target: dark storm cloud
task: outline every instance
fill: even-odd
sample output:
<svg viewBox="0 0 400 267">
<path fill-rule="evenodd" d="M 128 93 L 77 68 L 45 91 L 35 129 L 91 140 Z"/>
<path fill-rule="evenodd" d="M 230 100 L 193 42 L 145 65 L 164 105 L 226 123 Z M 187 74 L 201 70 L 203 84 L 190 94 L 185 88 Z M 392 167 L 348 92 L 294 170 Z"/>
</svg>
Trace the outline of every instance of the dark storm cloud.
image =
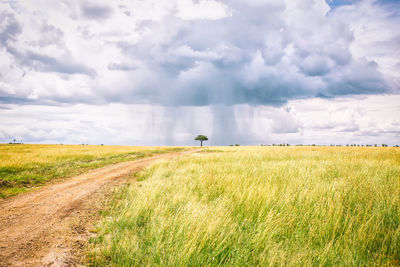
<svg viewBox="0 0 400 267">
<path fill-rule="evenodd" d="M 41 52 L 40 48 L 33 48 L 16 43 L 21 36 L 22 26 L 14 14 L 1 13 L 0 42 L 21 66 L 39 72 L 52 72 L 62 74 L 84 74 L 90 77 L 83 85 L 90 90 L 82 100 L 91 94 L 104 102 L 143 103 L 167 106 L 196 106 L 219 105 L 230 106 L 238 104 L 281 106 L 291 100 L 317 97 L 332 98 L 340 96 L 390 93 L 399 91 L 382 71 L 382 66 L 370 57 L 355 56 L 350 48 L 356 41 L 353 28 L 339 10 L 344 1 L 331 1 L 329 5 L 338 7 L 332 10 L 322 1 L 232 1 L 216 2 L 225 7 L 226 17 L 186 19 L 178 15 L 179 3 L 174 10 L 154 20 L 146 12 L 146 19 L 135 18 L 128 31 L 120 23 L 120 19 L 131 20 L 123 13 L 128 10 L 133 11 L 132 6 L 124 6 L 121 12 L 120 2 L 112 6 L 84 2 L 76 6 L 85 18 L 99 20 L 108 18 L 107 24 L 99 25 L 84 20 L 74 19 L 76 29 L 83 29 L 86 34 L 80 35 L 81 31 L 65 33 L 47 21 L 40 25 L 43 37 L 34 44 L 47 47 L 56 44 L 64 53 L 53 54 Z M 393 50 L 398 37 L 379 41 Z M 59 43 L 60 39 L 70 40 L 68 45 L 74 47 L 75 55 Z M 385 18 L 386 10 L 371 2 L 371 6 Z M 85 55 L 86 62 L 77 61 L 81 55 Z M 55 94 L 54 99 L 69 102 Z M 399 19 L 393 19 L 393 25 L 399 25 Z M 350 5 L 360 1 L 349 1 Z M 64 87 L 75 87 L 75 83 Z M 85 51 L 80 53 L 81 45 Z M 200 5 L 202 1 L 193 3 Z M 50 92 L 46 97 L 52 97 Z"/>
<path fill-rule="evenodd" d="M 124 54 L 132 58 L 141 60 L 151 72 L 149 82 L 138 83 L 142 86 L 132 88 L 130 96 L 124 95 L 118 98 L 119 90 L 115 91 L 114 99 L 124 102 L 136 101 L 141 98 L 145 102 L 176 106 L 183 105 L 196 106 L 216 104 L 230 105 L 247 103 L 253 105 L 282 105 L 292 99 L 319 97 L 332 97 L 348 95 L 378 94 L 392 92 L 377 64 L 371 60 L 354 58 L 350 50 L 350 46 L 354 40 L 354 36 L 346 24 L 337 21 L 331 16 L 322 15 L 315 11 L 317 19 L 309 22 L 306 14 L 294 23 L 284 19 L 285 5 L 281 3 L 277 4 L 261 4 L 253 5 L 237 1 L 230 1 L 229 6 L 233 11 L 231 16 L 217 20 L 202 20 L 186 21 L 171 15 L 161 22 L 145 21 L 137 28 L 146 34 L 141 42 L 133 44 L 120 43 L 119 47 Z M 162 36 L 168 31 L 168 39 L 161 39 L 157 37 Z M 307 5 L 298 7 L 308 9 Z M 308 28 L 315 25 L 315 29 Z M 131 82 L 135 81 L 134 75 Z"/>
</svg>

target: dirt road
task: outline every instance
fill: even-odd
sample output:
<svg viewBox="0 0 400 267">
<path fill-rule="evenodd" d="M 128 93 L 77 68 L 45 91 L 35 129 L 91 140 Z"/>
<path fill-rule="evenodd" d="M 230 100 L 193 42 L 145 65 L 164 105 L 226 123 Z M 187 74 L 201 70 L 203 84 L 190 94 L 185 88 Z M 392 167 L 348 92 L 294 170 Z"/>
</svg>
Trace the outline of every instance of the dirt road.
<svg viewBox="0 0 400 267">
<path fill-rule="evenodd" d="M 94 170 L 82 175 L 72 178 L 60 183 L 46 186 L 34 191 L 4 200 L 0 201 L 0 266 L 77 266 L 82 258 L 82 249 L 90 236 L 89 230 L 99 216 L 99 211 L 114 188 L 127 181 L 129 174 L 142 168 L 159 159 L 167 159 L 195 152 L 200 149 L 166 154 L 134 161 L 121 163 Z"/>
</svg>

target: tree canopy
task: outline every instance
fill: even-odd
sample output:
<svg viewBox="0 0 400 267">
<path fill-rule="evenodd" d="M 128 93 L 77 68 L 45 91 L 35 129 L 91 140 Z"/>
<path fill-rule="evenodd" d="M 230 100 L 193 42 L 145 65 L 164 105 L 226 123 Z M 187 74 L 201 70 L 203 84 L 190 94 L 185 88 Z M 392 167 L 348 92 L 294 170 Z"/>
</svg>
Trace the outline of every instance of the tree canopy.
<svg viewBox="0 0 400 267">
<path fill-rule="evenodd" d="M 208 137 L 204 135 L 198 135 L 195 139 L 195 140 L 200 141 L 202 147 L 202 145 L 203 141 L 207 141 L 208 139 Z"/>
</svg>

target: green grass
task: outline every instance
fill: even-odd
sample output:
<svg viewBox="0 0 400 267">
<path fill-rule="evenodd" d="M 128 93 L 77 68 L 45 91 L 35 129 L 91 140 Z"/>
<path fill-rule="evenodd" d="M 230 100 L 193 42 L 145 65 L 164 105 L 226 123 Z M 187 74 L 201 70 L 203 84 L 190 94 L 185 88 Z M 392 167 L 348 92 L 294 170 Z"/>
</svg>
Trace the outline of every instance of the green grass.
<svg viewBox="0 0 400 267">
<path fill-rule="evenodd" d="M 37 186 L 54 179 L 69 177 L 83 173 L 89 170 L 101 167 L 110 164 L 137 159 L 163 153 L 182 150 L 184 148 L 171 147 L 173 148 L 161 147 L 136 147 L 114 146 L 89 146 L 67 145 L 6 145 L 2 144 L 0 147 L 0 198 L 8 197 L 28 190 L 33 187 Z"/>
<path fill-rule="evenodd" d="M 138 174 L 140 182 L 132 184 L 120 190 L 115 196 L 103 219 L 96 228 L 97 236 L 91 239 L 91 246 L 88 253 L 88 264 L 92 266 L 215 266 L 219 265 L 232 266 L 391 266 L 400 265 L 400 150 L 395 148 L 252 147 L 221 148 L 211 153 L 198 153 L 176 160 L 161 162 L 146 169 Z"/>
</svg>

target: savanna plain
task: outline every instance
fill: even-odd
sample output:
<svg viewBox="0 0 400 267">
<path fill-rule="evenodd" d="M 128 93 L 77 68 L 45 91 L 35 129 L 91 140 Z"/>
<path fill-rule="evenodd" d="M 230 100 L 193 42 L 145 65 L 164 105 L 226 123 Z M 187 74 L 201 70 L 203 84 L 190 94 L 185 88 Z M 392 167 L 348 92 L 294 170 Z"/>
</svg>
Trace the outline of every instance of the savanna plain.
<svg viewBox="0 0 400 267">
<path fill-rule="evenodd" d="M 93 234 L 85 248 L 86 258 L 84 264 L 95 266 L 294 266 L 396 266 L 400 264 L 400 149 L 389 147 L 291 147 L 208 147 L 194 153 L 171 159 L 161 160 L 132 175 L 129 183 L 116 190 L 111 199 L 101 212 L 101 217 L 91 230 Z M 19 193 L 30 187 L 60 178 L 65 178 L 107 164 L 179 150 L 184 148 L 144 147 L 1 145 L 0 181 L 3 197 Z"/>
<path fill-rule="evenodd" d="M 136 174 L 136 181 L 118 191 L 100 223 L 96 227 L 97 237 L 91 238 L 87 262 L 93 266 L 128 266 L 151 265 L 174 266 L 288 266 L 395 266 L 400 264 L 400 150 L 395 148 L 350 147 L 213 147 L 178 159 L 157 163 Z"/>
<path fill-rule="evenodd" d="M 99 145 L 95 146 L 81 145 L 41 145 L 19 144 L 0 144 L 0 199 L 18 194 L 49 182 L 59 181 L 66 178 L 86 172 L 89 170 L 120 162 L 130 161 L 159 154 L 170 152 L 183 150 L 183 148 L 173 147 L 157 147 L 135 146 L 105 146 Z"/>
</svg>

